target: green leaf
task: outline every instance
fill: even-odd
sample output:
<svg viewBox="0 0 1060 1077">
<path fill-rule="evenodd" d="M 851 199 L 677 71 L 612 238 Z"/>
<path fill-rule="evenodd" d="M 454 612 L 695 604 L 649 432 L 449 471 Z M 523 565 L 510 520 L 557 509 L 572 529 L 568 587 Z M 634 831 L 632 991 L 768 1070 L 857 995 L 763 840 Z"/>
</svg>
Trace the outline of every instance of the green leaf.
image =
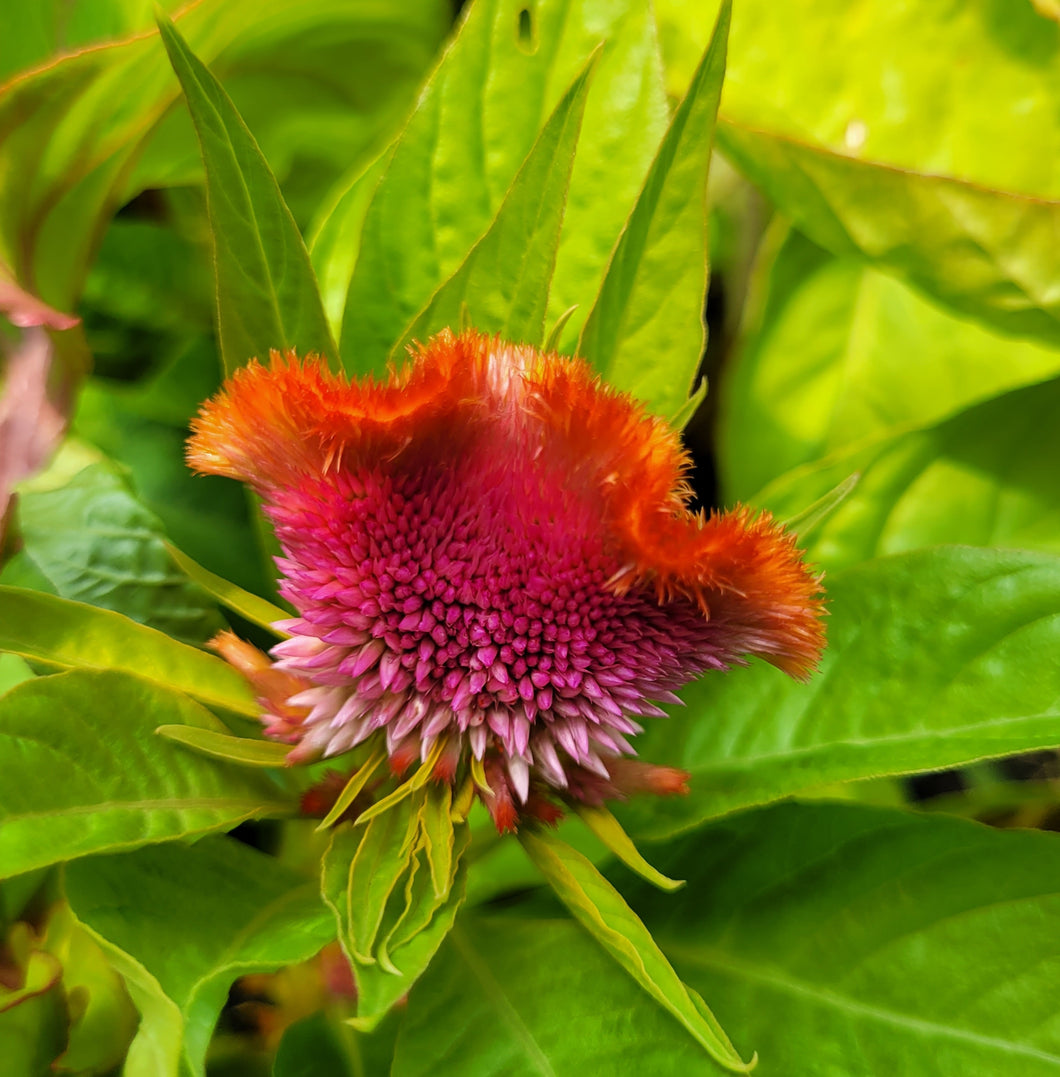
<svg viewBox="0 0 1060 1077">
<path fill-rule="evenodd" d="M 812 502 L 809 506 L 784 520 L 783 527 L 798 537 L 802 546 L 806 545 L 806 536 L 812 533 L 833 515 L 856 488 L 860 478 L 860 472 L 853 472 L 831 489 Z"/>
<path fill-rule="evenodd" d="M 226 371 L 231 372 L 252 357 L 266 359 L 270 349 L 316 352 L 333 359 L 337 356 L 307 251 L 263 154 L 219 83 L 189 49 L 171 21 L 160 15 L 158 23 L 169 58 L 184 90 L 200 142 L 206 171 L 208 204 L 215 251 L 220 345 Z"/>
<path fill-rule="evenodd" d="M 232 667 L 215 656 L 176 641 L 158 631 L 136 623 L 118 614 L 37 592 L 0 586 L 0 650 L 62 669 L 74 668 L 123 671 L 151 681 L 160 686 L 178 690 L 208 704 L 255 718 L 261 713 L 245 681 Z"/>
<path fill-rule="evenodd" d="M 336 830 L 324 859 L 322 888 L 325 900 L 337 917 L 340 942 L 351 963 L 358 989 L 356 1027 L 369 1032 L 422 974 L 445 937 L 464 898 L 466 869 L 459 864 L 470 835 L 466 824 L 454 830 L 445 793 L 436 786 L 417 791 L 363 827 L 342 826 Z"/>
<path fill-rule="evenodd" d="M 284 635 L 273 627 L 276 622 L 287 619 L 290 615 L 281 608 L 213 573 L 194 561 L 171 544 L 167 544 L 167 549 L 172 559 L 190 579 L 228 608 L 239 614 L 247 620 L 280 635 Z"/>
<path fill-rule="evenodd" d="M 704 310 L 708 269 L 706 189 L 716 113 L 724 75 L 731 5 L 727 0 L 720 11 L 715 32 L 684 100 L 677 110 L 612 257 L 600 291 L 579 340 L 578 349 L 611 384 L 628 391 L 665 416 L 675 412 L 686 399 L 705 346 Z"/>
<path fill-rule="evenodd" d="M 1050 156 L 1027 148 L 1053 145 L 1060 136 L 1057 28 L 1026 3 L 1013 5 L 1000 25 L 990 3 L 960 9 L 941 0 L 928 0 L 914 11 L 874 2 L 858 8 L 832 0 L 804 12 L 755 0 L 737 6 L 733 29 L 732 56 L 718 138 L 725 150 L 807 234 L 839 254 L 854 248 L 962 311 L 1011 332 L 1057 341 L 1055 230 L 1060 196 L 1060 177 Z"/>
<path fill-rule="evenodd" d="M 24 660 L 13 654 L 0 654 L 0 695 L 1 695 L 22 682 L 32 679 L 34 675 L 32 670 Z"/>
<path fill-rule="evenodd" d="M 518 834 L 521 844 L 559 897 L 579 922 L 654 1000 L 681 1022 L 711 1058 L 732 1072 L 748 1072 L 755 1062 L 744 1063 L 713 1016 L 701 1000 L 694 1000 L 650 935 L 642 922 L 590 861 L 547 832 L 536 833 L 525 829 Z"/>
<path fill-rule="evenodd" d="M 285 1030 L 274 1059 L 272 1071 L 273 1077 L 358 1077 L 363 1071 L 353 1069 L 340 1031 L 324 1012 L 318 1012 L 295 1022 Z"/>
<path fill-rule="evenodd" d="M 372 776 L 387 756 L 384 748 L 379 747 L 358 767 L 347 783 L 331 808 L 316 829 L 322 831 L 332 827 L 350 807 L 365 788 Z"/>
<path fill-rule="evenodd" d="M 449 1071 L 471 1077 L 561 1077 L 571 1074 L 606 1074 L 611 1077 L 718 1077 L 725 1071 L 710 1060 L 692 1036 L 629 977 L 618 972 L 610 958 L 586 932 L 568 919 L 463 915 L 421 981 L 412 990 L 394 1058 L 392 1077 L 428 1077 Z"/>
<path fill-rule="evenodd" d="M 214 730 L 189 727 L 184 725 L 160 725 L 155 732 L 166 739 L 185 746 L 201 754 L 230 761 L 246 766 L 269 767 L 284 767 L 291 746 L 267 740 L 234 736 Z"/>
<path fill-rule="evenodd" d="M 684 881 L 669 879 L 647 862 L 615 818 L 606 808 L 581 805 L 577 808 L 578 815 L 594 835 L 633 872 L 668 893 L 684 887 Z"/>
<path fill-rule="evenodd" d="M 130 854 L 94 858 L 69 865 L 66 871 L 67 894 L 76 917 L 93 933 L 123 976 L 144 1017 L 129 1058 L 154 1077 L 169 1077 L 178 1073 L 203 1074 L 207 1045 L 232 983 L 239 975 L 272 971 L 310 958 L 334 937 L 333 922 L 314 885 L 270 858 L 232 840 L 214 837 L 190 847 L 172 846 L 142 849 Z"/>
<path fill-rule="evenodd" d="M 310 234 L 309 246 L 310 258 L 320 286 L 322 301 L 334 337 L 340 340 L 346 300 L 360 249 L 361 236 L 368 207 L 380 180 L 390 161 L 391 153 L 389 147 L 343 184 L 342 188 L 331 197 Z"/>
<path fill-rule="evenodd" d="M 1060 644 L 1060 559 L 1041 554 L 944 546 L 865 563 L 828 578 L 829 642 L 818 674 L 800 685 L 758 663 L 723 674 L 709 674 L 684 692 L 688 712 L 668 723 L 656 722 L 637 743 L 643 757 L 683 767 L 691 772 L 688 797 L 644 798 L 616 807 L 616 813 L 637 839 L 659 839 L 690 828 L 711 817 L 781 798 L 827 783 L 947 768 L 981 759 L 1060 745 L 1060 667 L 1049 658 Z"/>
<path fill-rule="evenodd" d="M 798 1074 L 915 1074 L 919 1077 L 963 1077 L 970 1074 L 1053 1075 L 1060 1066 L 1060 1039 L 1050 987 L 1056 976 L 1055 952 L 1040 941 L 1060 911 L 1060 853 L 1056 834 L 998 830 L 951 818 L 833 803 L 782 805 L 724 820 L 670 849 L 665 866 L 688 876 L 687 890 L 665 897 L 644 886 L 631 900 L 684 978 L 715 1001 L 720 1018 L 730 1031 L 758 1047 L 762 1077 Z"/>
<path fill-rule="evenodd" d="M 589 63 L 558 104 L 515 179 L 491 227 L 473 249 L 455 274 L 438 290 L 395 345 L 390 358 L 397 358 L 413 340 L 424 340 L 442 328 L 458 325 L 462 308 L 467 307 L 477 328 L 520 343 L 542 344 L 548 289 L 554 265 L 574 152 L 578 139 L 593 62 Z"/>
<path fill-rule="evenodd" d="M 184 642 L 202 643 L 225 625 L 210 598 L 181 573 L 166 550 L 161 523 L 137 501 L 120 476 L 108 464 L 96 463 L 84 468 L 65 484 L 48 490 L 28 489 L 19 498 L 19 518 L 24 551 L 59 596 L 121 613 Z"/>
<path fill-rule="evenodd" d="M 786 225 L 768 233 L 755 275 L 744 344 L 721 386 L 719 454 L 726 500 L 752 499 L 764 485 L 790 469 L 883 434 L 942 420 L 1004 391 L 1060 373 L 1060 351 L 1002 335 L 948 313 L 901 282 L 877 272 L 855 258 L 834 258 Z"/>
<path fill-rule="evenodd" d="M 167 722 L 217 730 L 221 724 L 206 710 L 180 694 L 136 678 L 112 672 L 76 671 L 26 682 L 0 698 L 0 875 L 8 876 L 77 857 L 231 828 L 248 819 L 291 812 L 293 804 L 267 776 L 223 765 L 190 752 L 155 735 L 156 726 Z"/>
<path fill-rule="evenodd" d="M 809 556 L 833 571 L 866 559 L 944 543 L 1015 547 L 1060 553 L 1060 506 L 1058 502 L 1055 461 L 1060 457 L 1060 432 L 1054 419 L 1060 406 L 1060 378 L 1043 384 L 1019 389 L 973 407 L 935 426 L 907 431 L 843 451 L 782 477 L 762 491 L 756 501 L 784 515 L 797 503 L 808 501 L 842 475 L 856 470 L 861 476 L 858 487 L 813 534 L 808 545 Z"/>
<path fill-rule="evenodd" d="M 358 260 L 346 301 L 340 346 L 347 371 L 380 373 L 394 346 L 437 289 L 457 271 L 490 226 L 545 121 L 601 41 L 608 41 L 585 108 L 595 127 L 586 125 L 582 136 L 586 150 L 574 164 L 569 225 L 564 225 L 560 245 L 563 267 L 556 267 L 559 285 L 551 317 L 575 301 L 586 303 L 628 202 L 633 198 L 653 150 L 662 116 L 650 22 L 642 3 L 569 0 L 531 6 L 511 0 L 487 0 L 470 5 L 460 30 L 419 99 L 367 211 Z M 615 206 L 600 206 L 598 176 L 606 165 Z M 530 18 L 532 47 L 520 37 L 520 19 Z M 484 315 L 471 305 L 476 322 Z M 594 275 L 588 263 L 598 257 Z"/>
<path fill-rule="evenodd" d="M 958 312 L 1006 333 L 1035 338 L 1054 345 L 1060 343 L 1060 301 L 1051 285 L 1060 273 L 1060 257 L 1051 239 L 1060 217 L 1060 200 L 987 188 L 965 181 L 860 160 L 785 136 L 720 122 L 717 135 L 723 152 L 810 238 L 836 255 L 857 255 L 902 278 Z"/>
</svg>

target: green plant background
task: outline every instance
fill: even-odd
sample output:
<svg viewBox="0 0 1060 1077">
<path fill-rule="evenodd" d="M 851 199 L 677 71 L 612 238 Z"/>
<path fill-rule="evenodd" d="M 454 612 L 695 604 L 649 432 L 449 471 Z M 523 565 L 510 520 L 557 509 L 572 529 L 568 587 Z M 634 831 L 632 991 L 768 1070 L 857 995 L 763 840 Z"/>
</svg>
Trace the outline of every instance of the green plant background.
<svg viewBox="0 0 1060 1077">
<path fill-rule="evenodd" d="M 732 3 L 684 0 L 474 0 L 458 14 L 443 0 L 202 0 L 184 6 L 143 0 L 0 0 L 0 276 L 82 322 L 53 338 L 52 378 L 77 387 L 67 438 L 45 471 L 22 482 L 0 570 L 0 1049 L 6 1074 L 329 1077 L 721 1073 L 756 1054 L 762 1077 L 1060 1074 L 1058 774 L 1060 735 L 1060 244 L 1060 15 L 1049 0 Z M 827 508 L 795 525 L 828 590 L 829 649 L 815 678 L 797 685 L 760 663 L 689 686 L 681 707 L 637 741 L 642 757 L 690 771 L 690 796 L 617 805 L 615 816 L 656 868 L 687 885 L 668 894 L 639 879 L 576 817 L 553 839 L 494 840 L 476 813 L 464 824 L 422 789 L 363 829 L 320 834 L 297 811 L 309 775 L 191 752 L 157 727 L 223 746 L 255 735 L 255 704 L 242 679 L 201 645 L 225 623 L 264 646 L 275 597 L 270 543 L 255 506 L 232 482 L 191 477 L 182 460 L 189 418 L 229 371 L 274 347 L 319 351 L 354 376 L 382 372 L 411 339 L 462 323 L 587 357 L 606 380 L 685 427 L 704 504 L 750 503 L 793 521 L 822 498 Z M 336 939 L 359 953 L 359 1007 L 331 983 L 318 954 Z M 930 798 L 907 776 L 956 769 L 949 795 Z M 417 844 L 411 860 L 393 859 L 392 832 L 404 824 Z M 391 944 L 395 973 L 372 963 Z"/>
</svg>

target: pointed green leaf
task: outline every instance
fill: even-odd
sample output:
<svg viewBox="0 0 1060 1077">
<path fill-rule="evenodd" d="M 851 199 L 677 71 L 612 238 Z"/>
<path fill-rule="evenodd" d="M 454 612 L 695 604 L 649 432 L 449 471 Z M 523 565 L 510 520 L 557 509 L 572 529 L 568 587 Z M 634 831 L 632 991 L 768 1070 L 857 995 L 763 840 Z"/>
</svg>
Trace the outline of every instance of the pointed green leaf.
<svg viewBox="0 0 1060 1077">
<path fill-rule="evenodd" d="M 160 14 L 158 24 L 170 61 L 185 93 L 200 142 L 206 172 L 208 205 L 215 252 L 220 343 L 226 371 L 231 372 L 254 356 L 266 361 L 270 349 L 295 349 L 301 354 L 314 351 L 333 359 L 337 357 L 306 248 L 267 163 L 252 135 L 216 79 L 190 50 L 172 22 Z"/>
<path fill-rule="evenodd" d="M 276 622 L 290 618 L 290 614 L 279 607 L 243 589 L 200 565 L 170 543 L 166 545 L 170 556 L 188 577 L 224 605 L 249 621 L 282 636 L 286 635 L 273 627 Z"/>
<path fill-rule="evenodd" d="M 209 712 L 180 694 L 134 677 L 112 672 L 75 671 L 61 675 L 37 678 L 10 690 L 0 702 L 0 875 L 14 875 L 37 867 L 95 853 L 123 849 L 231 828 L 248 819 L 290 813 L 294 804 L 268 776 L 209 760 L 155 735 L 156 726 L 169 722 L 217 731 L 220 724 Z"/>
<path fill-rule="evenodd" d="M 391 357 L 399 356 L 412 340 L 425 340 L 440 329 L 459 325 L 461 308 L 466 305 L 476 328 L 514 341 L 538 345 L 542 344 L 549 283 L 552 275 L 570 174 L 594 62 L 590 62 L 560 101 L 516 177 L 490 229 L 475 246 L 455 274 L 442 285 L 395 345 Z"/>
<path fill-rule="evenodd" d="M 720 11 L 714 35 L 682 103 L 675 114 L 625 228 L 612 255 L 604 281 L 582 333 L 578 349 L 611 384 L 628 391 L 665 416 L 676 411 L 686 398 L 705 346 L 704 312 L 708 270 L 706 188 L 716 116 L 725 69 L 731 0 L 726 0 Z"/>
<path fill-rule="evenodd" d="M 244 680 L 229 664 L 206 652 L 178 642 L 160 632 L 138 624 L 118 614 L 37 592 L 11 587 L 0 587 L 0 649 L 53 667 L 124 671 L 152 681 L 159 685 L 185 692 L 202 702 L 256 718 L 261 712 Z"/>
<path fill-rule="evenodd" d="M 611 813 L 606 808 L 581 805 L 577 808 L 578 815 L 596 837 L 631 870 L 664 891 L 672 892 L 684 886 L 684 881 L 668 878 L 648 863 Z"/>
<path fill-rule="evenodd" d="M 930 174 L 915 174 L 901 168 L 862 160 L 787 136 L 723 123 L 718 130 L 719 144 L 729 158 L 810 238 L 837 255 L 859 255 L 931 295 L 955 311 L 1008 334 L 1036 338 L 1052 346 L 1060 345 L 1060 302 L 1053 285 L 1060 273 L 1060 254 L 1051 240 L 1060 217 L 1060 199 L 982 187 L 965 180 Z"/>
<path fill-rule="evenodd" d="M 333 805 L 316 829 L 320 831 L 328 829 L 337 822 L 365 788 L 368 782 L 383 761 L 387 758 L 385 748 L 379 747 L 370 755 L 352 775 Z"/>
<path fill-rule="evenodd" d="M 755 1062 L 744 1063 L 709 1011 L 697 1004 L 641 921 L 612 886 L 587 859 L 546 831 L 539 834 L 523 829 L 518 836 L 523 847 L 568 909 L 618 963 L 658 1004 L 672 1014 L 689 1031 L 710 1057 L 732 1072 L 748 1072 Z"/>
<path fill-rule="evenodd" d="M 390 810 L 374 818 L 362 829 L 346 824 L 336 828 L 324 858 L 323 871 L 323 895 L 338 917 L 340 938 L 351 959 L 363 964 L 375 962 L 374 950 L 387 901 L 407 870 L 418 828 L 418 803 L 406 799 Z"/>
<path fill-rule="evenodd" d="M 324 860 L 322 887 L 324 898 L 337 917 L 341 945 L 351 961 L 358 990 L 357 1027 L 369 1031 L 422 973 L 449 930 L 465 894 L 465 870 L 457 866 L 470 836 L 467 826 L 460 826 L 444 868 L 448 882 L 440 894 L 434 885 L 439 868 L 431 860 L 441 852 L 437 822 L 429 817 L 446 806 L 446 798 L 433 790 L 418 790 L 361 829 L 346 825 L 336 829 Z"/>
<path fill-rule="evenodd" d="M 226 760 L 247 766 L 266 767 L 283 767 L 292 746 L 271 741 L 235 736 L 215 730 L 196 728 L 183 725 L 160 725 L 156 731 L 158 735 L 205 755 Z"/>
<path fill-rule="evenodd" d="M 684 431 L 696 414 L 700 406 L 706 398 L 708 391 L 708 383 L 705 376 L 700 380 L 698 385 L 689 397 L 669 419 L 669 425 L 678 431 Z"/>
<path fill-rule="evenodd" d="M 855 489 L 861 477 L 859 472 L 853 472 L 831 489 L 822 495 L 806 508 L 783 520 L 785 529 L 798 536 L 801 544 L 805 545 L 806 537 L 832 516 Z"/>
<path fill-rule="evenodd" d="M 152 1077 L 202 1076 L 212 1031 L 235 978 L 254 972 L 268 972 L 309 959 L 334 937 L 334 922 L 320 899 L 316 885 L 268 857 L 230 839 L 214 838 L 189 846 L 168 846 L 81 861 L 66 868 L 66 888 L 73 911 L 101 944 L 121 973 L 144 1017 L 130 1053 Z"/>
<path fill-rule="evenodd" d="M 635 197 L 666 119 L 649 9 L 633 0 L 563 0 L 530 6 L 513 0 L 480 0 L 466 8 L 462 26 L 426 87 L 399 141 L 366 215 L 359 257 L 347 298 L 340 345 L 345 367 L 353 373 L 380 372 L 395 343 L 440 286 L 459 269 L 471 250 L 489 228 L 547 118 L 596 47 L 607 42 L 590 95 L 561 238 L 554 317 L 573 302 L 584 304 L 591 298 L 627 205 Z M 598 194 L 603 176 L 614 204 L 602 205 Z M 519 31 L 527 19 L 530 23 L 531 48 Z M 485 315 L 470 305 L 476 323 Z"/>
<path fill-rule="evenodd" d="M 721 814 L 795 794 L 828 783 L 939 769 L 1060 744 L 1060 664 L 1034 656 L 1053 656 L 1060 645 L 1060 558 L 1028 552 L 939 547 L 864 563 L 828 577 L 829 641 L 819 671 L 807 684 L 798 684 L 758 663 L 720 675 L 709 674 L 683 692 L 688 707 L 668 722 L 655 723 L 638 741 L 644 757 L 685 768 L 691 773 L 688 797 L 635 799 L 614 809 L 617 816 L 638 840 L 660 840 Z"/>
</svg>

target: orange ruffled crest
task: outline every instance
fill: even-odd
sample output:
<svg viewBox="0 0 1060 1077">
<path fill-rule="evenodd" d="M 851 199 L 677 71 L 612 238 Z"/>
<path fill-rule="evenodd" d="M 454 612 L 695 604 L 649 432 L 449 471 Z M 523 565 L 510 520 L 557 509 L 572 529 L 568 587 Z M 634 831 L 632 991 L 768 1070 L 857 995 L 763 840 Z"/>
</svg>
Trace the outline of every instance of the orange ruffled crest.
<svg viewBox="0 0 1060 1077">
<path fill-rule="evenodd" d="M 220 394 L 206 404 L 194 425 L 187 458 L 194 469 L 241 479 L 264 493 L 337 468 L 410 460 L 415 453 L 437 460 L 439 448 L 450 456 L 484 424 L 499 423 L 522 440 L 525 454 L 541 448 L 563 462 L 565 485 L 572 495 L 597 502 L 607 546 L 621 567 L 610 583 L 618 594 L 648 584 L 663 604 L 681 597 L 697 602 L 707 617 L 724 623 L 737 653 L 757 653 L 793 676 L 804 677 L 814 668 L 824 643 L 819 579 L 804 563 L 792 537 L 767 514 L 741 508 L 708 516 L 688 510 L 688 458 L 675 431 L 629 396 L 606 387 L 585 362 L 506 343 L 473 330 L 456 336 L 446 329 L 417 350 L 409 364 L 378 382 L 370 378 L 352 383 L 331 373 L 321 359 L 273 352 L 268 368 L 254 361 L 234 375 Z"/>
<path fill-rule="evenodd" d="M 623 567 L 610 583 L 621 594 L 644 582 L 654 587 L 661 603 L 682 595 L 699 603 L 708 617 L 723 618 L 727 626 L 745 638 L 751 650 L 797 678 L 810 675 L 824 646 L 823 604 L 819 596 L 820 577 L 806 568 L 794 537 L 768 515 L 743 507 L 709 515 L 688 510 L 690 461 L 675 431 L 664 421 L 647 413 L 631 396 L 607 388 L 585 362 L 543 355 L 527 378 L 535 414 L 567 445 L 572 467 L 581 469 L 599 491 L 604 504 L 603 526 Z"/>
</svg>

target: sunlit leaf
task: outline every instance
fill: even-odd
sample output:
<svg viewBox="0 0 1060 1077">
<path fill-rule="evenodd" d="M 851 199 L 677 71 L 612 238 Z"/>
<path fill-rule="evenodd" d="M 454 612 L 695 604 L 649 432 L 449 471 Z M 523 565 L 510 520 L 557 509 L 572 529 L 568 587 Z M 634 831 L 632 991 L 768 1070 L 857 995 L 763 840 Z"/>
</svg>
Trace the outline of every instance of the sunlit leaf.
<svg viewBox="0 0 1060 1077">
<path fill-rule="evenodd" d="M 490 229 L 474 247 L 456 273 L 443 284 L 409 326 L 392 351 L 398 357 L 412 340 L 424 340 L 442 328 L 459 325 L 461 309 L 467 307 L 476 328 L 519 342 L 540 345 L 543 339 L 546 303 L 570 176 L 571 162 L 581 126 L 585 100 L 594 66 L 593 62 L 579 76 L 557 106 L 511 186 Z"/>
<path fill-rule="evenodd" d="M 63 669 L 76 668 L 123 671 L 185 693 L 201 701 L 256 718 L 260 711 L 244 679 L 229 665 L 213 655 L 181 643 L 153 629 L 138 624 L 119 614 L 37 592 L 11 587 L 0 587 L 0 650 Z"/>
<path fill-rule="evenodd" d="M 760 254 L 744 343 L 721 385 L 719 456 L 726 500 L 754 498 L 762 487 L 790 469 L 891 430 L 938 421 L 997 394 L 1060 373 L 1060 350 L 1006 336 L 949 313 L 901 282 L 871 269 L 857 258 L 833 258 L 797 232 L 784 228 L 771 231 Z"/>
<path fill-rule="evenodd" d="M 704 311 L 707 281 L 706 187 L 716 114 L 724 75 L 731 4 L 725 0 L 712 41 L 673 120 L 613 254 L 600 291 L 580 337 L 578 349 L 613 385 L 631 392 L 664 416 L 675 412 L 686 399 L 705 344 Z"/>
<path fill-rule="evenodd" d="M 1060 553 L 1060 504 L 1057 497 L 1056 462 L 1060 457 L 1060 431 L 1054 419 L 1060 406 L 1060 379 L 1013 391 L 971 408 L 935 426 L 908 430 L 841 451 L 778 479 L 759 494 L 755 501 L 784 515 L 798 503 L 811 499 L 846 473 L 856 472 L 861 476 L 858 486 L 807 539 L 809 556 L 832 571 L 871 558 L 944 543 L 1025 548 Z"/>
<path fill-rule="evenodd" d="M 247 766 L 278 767 L 285 765 L 287 755 L 291 749 L 288 745 L 266 740 L 247 737 L 238 737 L 215 730 L 196 728 L 184 725 L 165 724 L 158 727 L 156 733 L 166 739 L 185 746 L 201 754 Z"/>
<path fill-rule="evenodd" d="M 346 303 L 340 346 L 346 368 L 354 373 L 379 372 L 395 343 L 438 288 L 457 271 L 492 222 L 545 121 L 598 45 L 607 42 L 586 106 L 586 154 L 574 164 L 570 225 L 564 225 L 560 257 L 564 259 L 552 319 L 572 303 L 591 300 L 594 259 L 596 280 L 627 205 L 632 200 L 649 161 L 663 116 L 650 19 L 641 4 L 570 0 L 530 6 L 510 0 L 487 0 L 470 5 L 457 37 L 431 79 L 397 145 L 365 217 L 360 253 Z M 601 207 L 597 182 L 603 168 L 614 205 Z M 529 46 L 521 31 L 521 20 L 531 20 Z"/>
</svg>

